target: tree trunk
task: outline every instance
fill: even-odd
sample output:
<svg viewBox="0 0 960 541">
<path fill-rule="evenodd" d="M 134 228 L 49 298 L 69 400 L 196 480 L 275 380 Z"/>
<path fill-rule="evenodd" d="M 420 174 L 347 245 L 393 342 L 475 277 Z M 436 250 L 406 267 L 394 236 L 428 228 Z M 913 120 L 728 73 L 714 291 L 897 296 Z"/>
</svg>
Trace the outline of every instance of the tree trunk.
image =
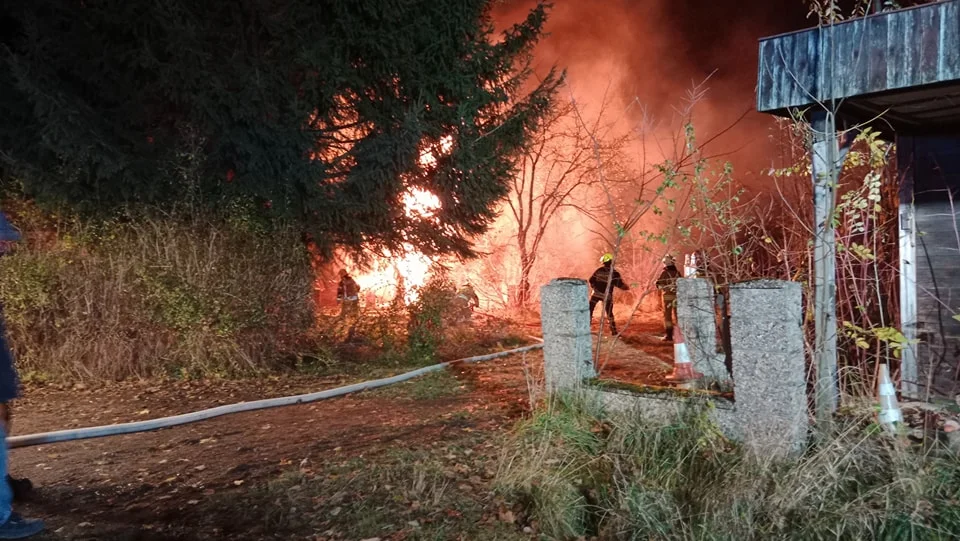
<svg viewBox="0 0 960 541">
<path fill-rule="evenodd" d="M 516 307 L 523 308 L 527 306 L 531 299 L 531 295 L 530 276 L 535 258 L 527 252 L 526 247 L 521 247 L 519 251 L 520 255 L 520 278 L 517 291 L 516 300 Z"/>
</svg>

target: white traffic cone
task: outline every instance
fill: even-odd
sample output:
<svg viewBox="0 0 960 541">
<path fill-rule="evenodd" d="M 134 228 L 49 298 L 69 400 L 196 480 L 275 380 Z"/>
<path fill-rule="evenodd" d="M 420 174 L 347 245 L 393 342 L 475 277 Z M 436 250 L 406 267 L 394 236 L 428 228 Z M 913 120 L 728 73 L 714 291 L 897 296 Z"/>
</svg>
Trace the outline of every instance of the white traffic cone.
<svg viewBox="0 0 960 541">
<path fill-rule="evenodd" d="M 675 361 L 673 371 L 665 380 L 677 382 L 689 382 L 703 377 L 703 375 L 695 371 L 688 349 L 684 341 L 683 335 L 678 325 L 673 327 Z"/>
<path fill-rule="evenodd" d="M 880 410 L 878 420 L 881 425 L 890 430 L 895 429 L 895 423 L 903 423 L 903 415 L 898 403 L 896 396 L 896 391 L 889 375 L 888 366 L 881 363 L 878 384 L 878 395 L 880 406 Z"/>
</svg>

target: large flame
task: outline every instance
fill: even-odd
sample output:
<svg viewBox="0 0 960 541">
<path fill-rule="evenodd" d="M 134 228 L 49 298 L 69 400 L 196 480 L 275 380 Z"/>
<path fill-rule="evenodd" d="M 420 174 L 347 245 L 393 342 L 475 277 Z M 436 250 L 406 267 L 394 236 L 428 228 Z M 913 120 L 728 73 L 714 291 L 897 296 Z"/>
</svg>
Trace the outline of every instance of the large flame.
<svg viewBox="0 0 960 541">
<path fill-rule="evenodd" d="M 420 288 L 425 284 L 436 260 L 426 256 L 408 244 L 403 244 L 401 254 L 385 253 L 383 257 L 375 261 L 371 269 L 355 277 L 367 304 L 384 305 L 394 300 L 398 294 L 402 293 L 404 302 L 408 304 L 417 300 Z M 401 197 L 407 217 L 418 219 L 431 219 L 441 207 L 440 199 L 434 194 L 421 188 L 411 188 Z M 453 137 L 448 135 L 441 138 L 436 146 L 422 150 L 420 157 L 420 165 L 425 168 L 435 167 L 437 163 L 436 150 L 441 156 L 448 153 L 453 145 Z"/>
<path fill-rule="evenodd" d="M 395 255 L 387 252 L 384 258 L 376 262 L 370 271 L 360 275 L 356 279 L 367 300 L 378 305 L 388 303 L 402 290 L 404 302 L 408 304 L 417 300 L 419 288 L 425 284 L 435 260 L 415 250 L 413 246 L 404 244 L 402 254 Z M 441 206 L 439 198 L 434 194 L 420 188 L 412 188 L 402 198 L 406 215 L 412 218 L 431 218 Z"/>
</svg>

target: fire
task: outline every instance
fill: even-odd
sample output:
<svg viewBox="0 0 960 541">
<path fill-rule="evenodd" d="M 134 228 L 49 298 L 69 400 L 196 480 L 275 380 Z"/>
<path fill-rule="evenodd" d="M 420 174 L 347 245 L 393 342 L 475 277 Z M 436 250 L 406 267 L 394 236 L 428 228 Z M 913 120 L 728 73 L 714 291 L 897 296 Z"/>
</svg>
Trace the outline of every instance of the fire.
<svg viewBox="0 0 960 541">
<path fill-rule="evenodd" d="M 402 197 L 405 208 L 405 212 L 408 217 L 431 218 L 435 215 L 435 211 L 439 209 L 441 205 L 439 198 L 431 192 L 418 188 L 413 188 Z"/>
<path fill-rule="evenodd" d="M 404 302 L 408 304 L 417 300 L 419 288 L 425 284 L 435 260 L 417 251 L 410 245 L 403 245 L 403 254 L 394 255 L 387 252 L 384 258 L 376 262 L 372 270 L 355 278 L 368 300 L 376 304 L 388 303 L 402 290 Z M 441 206 L 439 198 L 431 192 L 417 188 L 412 188 L 402 198 L 406 215 L 412 218 L 431 218 Z"/>
<path fill-rule="evenodd" d="M 430 148 L 421 153 L 420 160 L 421 166 L 428 168 L 436 165 L 437 160 Z M 452 136 L 448 135 L 442 137 L 440 141 L 440 151 L 444 154 L 448 153 L 451 149 L 453 144 L 453 140 Z"/>
<path fill-rule="evenodd" d="M 391 302 L 398 294 L 402 293 L 404 302 L 408 304 L 418 300 L 418 289 L 424 285 L 436 260 L 421 253 L 409 244 L 404 244 L 400 254 L 385 253 L 383 257 L 376 261 L 371 269 L 355 277 L 367 305 L 382 305 Z M 436 195 L 422 188 L 410 188 L 401 198 L 405 213 L 408 217 L 420 220 L 428 220 L 434 218 L 441 207 L 441 201 Z M 441 138 L 438 145 L 422 150 L 420 157 L 420 165 L 426 169 L 433 167 L 437 164 L 436 150 L 442 155 L 449 153 L 453 145 L 453 137 L 448 135 Z"/>
</svg>

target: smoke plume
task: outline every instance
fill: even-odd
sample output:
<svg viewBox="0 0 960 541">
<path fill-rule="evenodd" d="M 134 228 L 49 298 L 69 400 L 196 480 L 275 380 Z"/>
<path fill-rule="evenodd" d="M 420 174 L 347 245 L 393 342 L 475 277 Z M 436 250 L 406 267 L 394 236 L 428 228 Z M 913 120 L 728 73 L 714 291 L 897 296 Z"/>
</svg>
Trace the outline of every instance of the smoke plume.
<svg viewBox="0 0 960 541">
<path fill-rule="evenodd" d="M 547 27 L 548 34 L 535 53 L 535 68 L 542 74 L 553 65 L 567 69 L 570 92 L 580 101 L 598 103 L 607 91 L 613 93 L 625 111 L 630 101 L 641 105 L 628 109 L 635 123 L 641 114 L 663 125 L 676 118 L 676 109 L 693 86 L 706 80 L 707 95 L 696 110 L 695 123 L 701 141 L 737 124 L 716 141 L 713 153 L 727 153 L 741 174 L 769 164 L 768 140 L 771 118 L 755 112 L 758 38 L 810 26 L 803 0 L 771 1 L 767 0 L 555 0 Z M 505 0 L 496 13 L 496 20 L 504 22 L 515 21 L 534 5 L 534 0 Z"/>
</svg>

